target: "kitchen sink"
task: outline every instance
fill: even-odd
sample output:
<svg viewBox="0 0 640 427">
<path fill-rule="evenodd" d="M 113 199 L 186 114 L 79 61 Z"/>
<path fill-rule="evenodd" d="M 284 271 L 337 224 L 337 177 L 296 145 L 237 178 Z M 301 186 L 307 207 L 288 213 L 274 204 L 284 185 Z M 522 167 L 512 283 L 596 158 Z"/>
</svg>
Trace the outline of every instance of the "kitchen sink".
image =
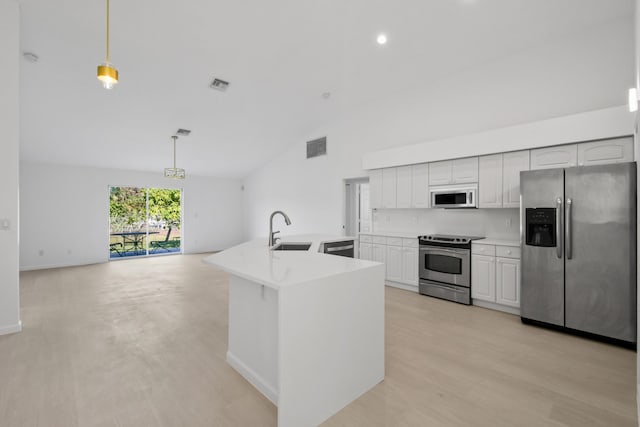
<svg viewBox="0 0 640 427">
<path fill-rule="evenodd" d="M 270 250 L 279 251 L 307 251 L 311 247 L 312 243 L 302 242 L 280 242 Z"/>
</svg>

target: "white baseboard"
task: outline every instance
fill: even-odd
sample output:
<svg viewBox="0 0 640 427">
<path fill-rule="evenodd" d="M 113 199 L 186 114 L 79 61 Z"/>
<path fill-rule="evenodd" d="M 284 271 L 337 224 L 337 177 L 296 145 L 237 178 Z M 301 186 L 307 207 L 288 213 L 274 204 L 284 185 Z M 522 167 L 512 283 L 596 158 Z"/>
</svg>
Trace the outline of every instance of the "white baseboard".
<svg viewBox="0 0 640 427">
<path fill-rule="evenodd" d="M 273 403 L 277 406 L 278 404 L 278 392 L 259 375 L 229 351 L 228 350 L 226 357 L 227 362 L 250 383 L 256 388 Z"/>
<path fill-rule="evenodd" d="M 19 322 L 13 325 L 1 326 L 0 329 L 0 335 L 4 335 L 9 334 L 20 332 L 22 329 L 22 323 L 20 320 Z"/>
<path fill-rule="evenodd" d="M 104 263 L 108 262 L 108 259 L 104 258 L 99 258 L 101 259 L 87 260 L 79 262 L 66 263 L 54 264 L 43 265 L 27 266 L 20 266 L 20 271 L 28 271 L 50 269 L 61 268 L 81 266 L 88 265 Z"/>
<path fill-rule="evenodd" d="M 417 285 L 410 285 L 396 282 L 386 281 L 384 285 L 388 286 L 418 293 L 419 293 L 419 289 Z"/>
<path fill-rule="evenodd" d="M 517 308 L 503 305 L 476 299 L 472 299 L 472 305 L 490 309 L 504 312 L 512 314 L 519 316 L 521 311 Z"/>
</svg>

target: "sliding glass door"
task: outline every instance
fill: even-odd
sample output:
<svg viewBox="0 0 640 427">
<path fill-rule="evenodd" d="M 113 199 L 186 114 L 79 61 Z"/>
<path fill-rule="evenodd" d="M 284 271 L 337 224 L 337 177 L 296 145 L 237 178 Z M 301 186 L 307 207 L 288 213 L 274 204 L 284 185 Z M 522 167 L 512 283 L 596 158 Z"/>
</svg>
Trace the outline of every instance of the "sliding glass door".
<svg viewBox="0 0 640 427">
<path fill-rule="evenodd" d="M 111 259 L 162 254 L 181 253 L 182 249 L 181 228 L 181 190 L 177 189 L 143 188 L 133 187 L 110 187 L 109 212 L 110 221 L 109 250 Z"/>
</svg>

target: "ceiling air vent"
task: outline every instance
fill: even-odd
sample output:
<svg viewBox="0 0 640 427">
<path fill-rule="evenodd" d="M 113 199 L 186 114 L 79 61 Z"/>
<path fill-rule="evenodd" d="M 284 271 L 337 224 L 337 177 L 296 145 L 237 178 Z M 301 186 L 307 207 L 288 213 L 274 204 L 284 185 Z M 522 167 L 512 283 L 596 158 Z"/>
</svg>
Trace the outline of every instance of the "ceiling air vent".
<svg viewBox="0 0 640 427">
<path fill-rule="evenodd" d="M 226 91 L 230 83 L 226 81 L 217 78 L 216 77 L 210 85 L 210 88 L 215 89 L 221 91 Z"/>
<path fill-rule="evenodd" d="M 180 136 L 189 136 L 189 135 L 191 132 L 191 130 L 183 129 L 181 128 L 177 130 L 176 134 Z"/>
<path fill-rule="evenodd" d="M 326 147 L 327 137 L 324 137 L 307 142 L 307 159 L 327 154 Z"/>
</svg>

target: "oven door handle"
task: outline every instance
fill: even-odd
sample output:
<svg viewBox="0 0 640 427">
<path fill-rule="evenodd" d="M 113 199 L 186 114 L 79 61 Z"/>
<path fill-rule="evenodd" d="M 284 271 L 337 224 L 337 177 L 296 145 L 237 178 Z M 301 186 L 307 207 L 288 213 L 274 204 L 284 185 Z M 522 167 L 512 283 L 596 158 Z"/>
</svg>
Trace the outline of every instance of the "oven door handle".
<svg viewBox="0 0 640 427">
<path fill-rule="evenodd" d="M 457 249 L 437 248 L 432 247 L 428 248 L 424 248 L 422 247 L 421 246 L 420 251 L 437 252 L 444 252 L 451 253 L 459 255 L 465 255 L 469 252 L 468 251 L 467 249 Z"/>
</svg>

